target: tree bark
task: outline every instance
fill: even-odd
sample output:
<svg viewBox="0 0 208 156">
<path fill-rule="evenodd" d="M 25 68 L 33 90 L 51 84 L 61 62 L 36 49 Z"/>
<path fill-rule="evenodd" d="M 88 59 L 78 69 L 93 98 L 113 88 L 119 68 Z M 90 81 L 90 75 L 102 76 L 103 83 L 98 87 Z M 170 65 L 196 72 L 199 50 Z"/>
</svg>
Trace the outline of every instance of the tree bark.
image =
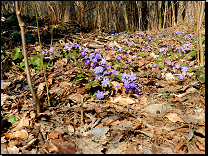
<svg viewBox="0 0 208 156">
<path fill-rule="evenodd" d="M 125 23 L 125 31 L 128 31 L 129 29 L 128 24 L 128 20 L 127 16 L 126 7 L 125 1 L 121 1 L 123 2 L 123 10 Z"/>
<path fill-rule="evenodd" d="M 19 12 L 19 1 L 15 1 L 16 11 L 16 13 L 18 21 L 21 31 L 22 44 L 23 52 L 25 63 L 26 72 L 27 76 L 27 80 L 30 90 L 32 94 L 33 99 L 35 102 L 37 109 L 37 113 L 38 115 L 41 111 L 39 100 L 37 98 L 32 84 L 31 77 L 29 69 L 28 59 L 27 54 L 26 45 L 25 30 L 25 24 L 22 19 L 21 16 L 21 12 Z"/>
</svg>

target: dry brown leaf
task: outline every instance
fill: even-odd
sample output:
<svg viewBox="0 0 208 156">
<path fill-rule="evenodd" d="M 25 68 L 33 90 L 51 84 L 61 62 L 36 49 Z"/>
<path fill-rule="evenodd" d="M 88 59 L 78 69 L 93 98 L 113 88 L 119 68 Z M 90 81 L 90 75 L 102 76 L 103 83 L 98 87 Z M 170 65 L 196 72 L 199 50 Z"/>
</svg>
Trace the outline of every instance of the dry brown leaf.
<svg viewBox="0 0 208 156">
<path fill-rule="evenodd" d="M 121 96 L 121 95 L 115 98 L 111 97 L 110 98 L 112 103 L 118 103 L 126 105 L 133 104 L 136 102 L 129 97 Z"/>
<path fill-rule="evenodd" d="M 11 130 L 12 132 L 16 130 L 20 130 L 23 126 L 27 126 L 25 127 L 29 126 L 29 122 L 28 117 L 23 117 L 17 126 Z"/>
<path fill-rule="evenodd" d="M 66 137 L 65 140 L 59 132 L 58 138 L 59 137 L 58 139 L 50 139 L 44 144 L 48 147 L 46 147 L 48 151 L 49 150 L 51 152 L 55 152 L 57 154 L 76 154 L 76 150 L 75 145 L 73 141 L 69 140 Z"/>
<path fill-rule="evenodd" d="M 205 151 L 205 147 L 201 144 L 202 143 L 196 142 L 197 147 L 198 145 L 199 150 L 204 151 Z"/>
<path fill-rule="evenodd" d="M 115 121 L 110 124 L 110 125 L 114 126 L 119 124 L 121 122 L 118 120 Z"/>
<path fill-rule="evenodd" d="M 114 121 L 113 119 L 105 119 L 101 120 L 101 123 L 106 123 L 104 124 L 108 125 Z"/>
<path fill-rule="evenodd" d="M 173 100 L 173 102 L 181 102 L 181 98 L 179 97 L 175 97 Z"/>
<path fill-rule="evenodd" d="M 37 90 L 37 95 L 39 98 L 42 94 L 44 90 L 44 88 L 46 84 L 46 82 L 42 82 L 44 83 L 40 83 Z"/>
<path fill-rule="evenodd" d="M 118 81 L 114 81 L 110 82 L 112 83 L 114 88 L 115 88 L 117 94 L 118 93 L 120 89 L 121 93 L 121 94 L 125 94 L 124 85 L 121 83 L 116 82 Z M 115 87 L 118 86 L 119 86 L 119 88 Z"/>
<path fill-rule="evenodd" d="M 133 130 L 137 130 L 135 129 L 141 128 L 142 124 L 142 122 L 140 122 L 136 124 L 135 125 L 133 128 Z"/>
<path fill-rule="evenodd" d="M 6 137 L 4 138 L 11 139 L 15 139 L 14 135 L 10 133 L 4 133 L 1 135 Z"/>
<path fill-rule="evenodd" d="M 170 121 L 175 122 L 179 121 L 182 122 L 184 121 L 176 114 L 178 113 L 169 113 L 167 114 L 163 117 L 167 117 Z"/>
<path fill-rule="evenodd" d="M 55 132 L 51 132 L 48 136 L 49 140 L 51 138 L 58 139 L 61 134 L 62 133 Z"/>
<path fill-rule="evenodd" d="M 29 136 L 27 131 L 25 130 L 20 130 L 22 131 L 17 131 L 14 133 L 14 137 L 17 138 L 21 139 L 22 140 L 26 140 L 28 137 Z"/>
<path fill-rule="evenodd" d="M 185 145 L 185 142 L 181 142 L 175 146 L 174 149 L 177 151 L 179 151 L 182 147 L 183 146 Z"/>
<path fill-rule="evenodd" d="M 8 144 L 9 147 L 12 147 L 18 145 L 22 145 L 20 144 L 22 143 L 17 140 L 10 140 Z"/>
</svg>

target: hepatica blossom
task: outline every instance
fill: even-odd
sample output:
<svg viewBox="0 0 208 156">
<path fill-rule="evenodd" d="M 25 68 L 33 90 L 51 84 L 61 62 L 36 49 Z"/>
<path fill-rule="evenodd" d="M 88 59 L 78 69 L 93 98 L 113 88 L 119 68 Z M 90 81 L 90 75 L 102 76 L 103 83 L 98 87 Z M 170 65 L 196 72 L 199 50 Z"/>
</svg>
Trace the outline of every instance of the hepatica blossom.
<svg viewBox="0 0 208 156">
<path fill-rule="evenodd" d="M 183 66 L 181 70 L 184 74 L 187 70 L 189 68 L 187 66 Z"/>
<path fill-rule="evenodd" d="M 132 71 L 131 74 L 127 74 L 126 72 L 124 73 L 123 73 L 122 77 L 122 81 L 124 84 L 125 90 L 127 94 L 131 88 L 132 91 L 137 91 L 135 92 L 140 93 L 144 91 L 142 89 L 141 86 L 139 86 L 133 83 L 132 81 L 135 79 L 136 79 L 136 73 L 135 75 Z"/>
<path fill-rule="evenodd" d="M 105 87 L 108 87 L 106 86 L 110 84 L 110 83 L 109 79 L 106 75 L 103 79 L 103 81 L 101 81 L 101 85 Z"/>
<path fill-rule="evenodd" d="M 180 74 L 182 75 L 179 75 L 179 79 L 183 80 L 184 76 L 185 78 L 184 74 Z"/>
<path fill-rule="evenodd" d="M 119 60 L 122 58 L 118 55 L 117 54 L 115 58 Z"/>
<path fill-rule="evenodd" d="M 101 66 L 96 67 L 93 71 L 96 73 L 94 74 L 97 74 L 104 72 L 103 71 L 103 67 Z"/>
<path fill-rule="evenodd" d="M 103 91 L 99 91 L 99 89 L 97 93 L 95 93 L 96 96 L 100 101 L 103 97 L 104 99 L 104 95 Z"/>
</svg>

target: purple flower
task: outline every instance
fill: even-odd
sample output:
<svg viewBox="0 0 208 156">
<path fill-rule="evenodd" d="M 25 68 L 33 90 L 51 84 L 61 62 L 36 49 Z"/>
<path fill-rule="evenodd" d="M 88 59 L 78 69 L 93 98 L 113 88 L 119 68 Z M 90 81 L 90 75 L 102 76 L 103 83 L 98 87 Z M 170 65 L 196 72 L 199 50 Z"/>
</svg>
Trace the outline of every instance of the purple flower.
<svg viewBox="0 0 208 156">
<path fill-rule="evenodd" d="M 104 95 L 103 91 L 99 91 L 99 89 L 97 93 L 95 93 L 96 96 L 100 101 L 103 97 L 104 99 Z"/>
<path fill-rule="evenodd" d="M 97 58 L 95 56 L 92 60 L 93 63 L 96 63 L 97 62 Z"/>
<path fill-rule="evenodd" d="M 180 74 L 182 75 L 179 75 L 179 79 L 183 80 L 184 76 L 185 78 L 184 74 Z"/>
<path fill-rule="evenodd" d="M 130 84 L 128 80 L 124 79 L 123 81 L 125 89 L 126 88 L 128 88 Z"/>
<path fill-rule="evenodd" d="M 167 66 L 171 66 L 171 62 L 166 62 L 167 64 Z"/>
<path fill-rule="evenodd" d="M 85 65 L 90 64 L 90 60 L 87 60 L 85 64 Z"/>
<path fill-rule="evenodd" d="M 131 74 L 128 75 L 128 79 L 131 81 L 134 81 L 132 80 L 136 79 L 136 73 L 135 75 L 132 71 Z"/>
<path fill-rule="evenodd" d="M 79 48 L 80 44 L 76 44 L 76 48 Z"/>
<path fill-rule="evenodd" d="M 132 59 L 129 59 L 128 62 L 131 63 L 132 61 Z"/>
<path fill-rule="evenodd" d="M 105 58 L 103 58 L 100 63 L 103 65 L 107 62 Z"/>
<path fill-rule="evenodd" d="M 163 33 L 162 36 L 165 36 L 165 33 Z"/>
<path fill-rule="evenodd" d="M 186 41 L 189 37 L 186 35 L 185 37 L 184 35 L 184 40 Z"/>
<path fill-rule="evenodd" d="M 101 66 L 96 67 L 93 71 L 96 73 L 94 74 L 97 74 L 104 72 L 103 71 L 103 67 Z"/>
<path fill-rule="evenodd" d="M 115 58 L 119 60 L 122 58 L 118 55 L 117 54 Z"/>
<path fill-rule="evenodd" d="M 127 53 L 128 55 L 130 52 L 130 50 L 128 50 Z"/>
<path fill-rule="evenodd" d="M 117 89 L 119 89 L 121 87 L 118 85 L 114 87 Z"/>
<path fill-rule="evenodd" d="M 114 76 L 117 71 L 115 70 L 112 72 L 112 73 Z"/>
<path fill-rule="evenodd" d="M 100 52 L 100 49 L 96 49 L 95 52 L 95 53 Z"/>
<path fill-rule="evenodd" d="M 132 58 L 136 58 L 138 56 L 134 55 L 133 54 Z"/>
<path fill-rule="evenodd" d="M 102 59 L 102 55 L 101 54 L 97 54 L 95 57 L 98 59 Z"/>
<path fill-rule="evenodd" d="M 154 64 L 154 67 L 158 66 L 156 65 L 158 64 Z"/>
<path fill-rule="evenodd" d="M 107 87 L 108 83 L 109 85 L 110 83 L 109 79 L 106 75 L 103 79 L 103 81 L 101 81 L 101 85 L 105 87 Z"/>
<path fill-rule="evenodd" d="M 122 80 L 125 80 L 123 79 L 128 78 L 127 73 L 125 71 L 122 76 Z"/>
<path fill-rule="evenodd" d="M 73 43 L 72 48 L 75 48 L 75 45 Z"/>
<path fill-rule="evenodd" d="M 184 74 L 187 70 L 189 68 L 187 66 L 183 66 L 181 70 Z"/>
<path fill-rule="evenodd" d="M 1 80 L 1 83 L 4 83 L 4 80 Z"/>
<path fill-rule="evenodd" d="M 176 67 L 174 68 L 179 69 L 180 67 L 180 65 L 178 64 L 174 66 Z"/>
<path fill-rule="evenodd" d="M 162 48 L 158 51 L 161 52 L 166 51 L 166 48 Z"/>
<path fill-rule="evenodd" d="M 97 74 L 96 77 L 96 79 L 100 80 L 103 76 L 101 74 Z"/>
<path fill-rule="evenodd" d="M 44 49 L 42 52 L 43 56 L 45 53 Z"/>
</svg>

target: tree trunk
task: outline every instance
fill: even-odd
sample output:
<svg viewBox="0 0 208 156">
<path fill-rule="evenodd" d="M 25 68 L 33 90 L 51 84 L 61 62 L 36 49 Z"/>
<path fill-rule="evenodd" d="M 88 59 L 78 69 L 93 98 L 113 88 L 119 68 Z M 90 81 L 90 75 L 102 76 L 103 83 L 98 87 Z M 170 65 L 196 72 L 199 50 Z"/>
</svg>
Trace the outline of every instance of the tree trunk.
<svg viewBox="0 0 208 156">
<path fill-rule="evenodd" d="M 195 17 L 195 16 L 194 1 L 186 1 L 186 7 L 185 18 L 184 22 L 191 24 L 192 24 L 196 22 Z"/>
<path fill-rule="evenodd" d="M 159 17 L 159 21 L 158 25 L 159 27 L 157 28 L 161 29 L 162 17 L 162 1 L 158 1 L 158 7 Z"/>
<path fill-rule="evenodd" d="M 123 10 L 125 23 L 125 31 L 128 31 L 129 29 L 128 24 L 128 20 L 127 16 L 126 7 L 125 1 L 121 1 L 123 2 Z"/>
<path fill-rule="evenodd" d="M 80 4 L 81 2 L 80 6 L 81 4 L 81 14 L 80 17 L 81 15 L 80 20 L 80 24 L 83 25 L 81 26 L 85 28 L 85 1 L 81 1 Z"/>
<path fill-rule="evenodd" d="M 167 13 L 168 1 L 165 1 L 165 6 L 164 17 L 163 26 L 163 30 L 166 26 L 166 13 L 167 15 L 166 11 Z"/>
<path fill-rule="evenodd" d="M 173 13 L 172 18 L 172 26 L 175 26 L 175 8 L 174 3 L 175 2 L 171 1 L 172 11 L 172 15 Z"/>
<path fill-rule="evenodd" d="M 115 8 L 116 10 L 115 6 L 114 1 L 112 1 L 113 11 L 114 9 L 113 13 L 114 11 L 114 30 L 118 31 L 117 30 L 117 23 L 116 12 Z"/>
</svg>

